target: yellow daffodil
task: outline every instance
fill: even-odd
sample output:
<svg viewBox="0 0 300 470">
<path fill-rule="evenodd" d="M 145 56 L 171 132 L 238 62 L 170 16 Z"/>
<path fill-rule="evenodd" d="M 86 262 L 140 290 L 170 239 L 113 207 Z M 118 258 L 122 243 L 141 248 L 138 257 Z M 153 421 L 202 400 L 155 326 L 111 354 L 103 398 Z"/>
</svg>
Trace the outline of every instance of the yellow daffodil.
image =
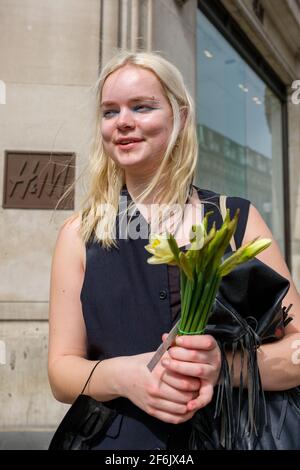
<svg viewBox="0 0 300 470">
<path fill-rule="evenodd" d="M 170 264 L 178 266 L 180 273 L 181 305 L 181 316 L 178 330 L 180 334 L 199 334 L 204 331 L 222 278 L 228 274 L 239 265 L 251 259 L 270 245 L 271 239 L 254 239 L 241 247 L 224 260 L 224 254 L 236 229 L 239 216 L 239 209 L 237 209 L 232 220 L 228 209 L 223 223 L 217 231 L 215 223 L 208 232 L 208 217 L 210 213 L 206 214 L 201 224 L 192 226 L 190 233 L 190 246 L 186 252 L 180 250 L 176 240 L 172 234 L 159 235 L 155 234 L 150 237 L 149 243 L 145 248 L 152 256 L 147 261 L 151 264 Z"/>
<path fill-rule="evenodd" d="M 199 250 L 203 247 L 205 239 L 205 229 L 203 224 L 199 224 L 201 225 L 193 225 L 190 232 L 190 237 L 189 237 L 191 245 L 189 249 L 192 250 Z"/>
<path fill-rule="evenodd" d="M 144 247 L 146 250 L 153 255 L 147 260 L 149 264 L 177 264 L 173 253 L 169 245 L 168 238 L 164 235 L 153 234 L 150 238 L 150 243 Z"/>
</svg>

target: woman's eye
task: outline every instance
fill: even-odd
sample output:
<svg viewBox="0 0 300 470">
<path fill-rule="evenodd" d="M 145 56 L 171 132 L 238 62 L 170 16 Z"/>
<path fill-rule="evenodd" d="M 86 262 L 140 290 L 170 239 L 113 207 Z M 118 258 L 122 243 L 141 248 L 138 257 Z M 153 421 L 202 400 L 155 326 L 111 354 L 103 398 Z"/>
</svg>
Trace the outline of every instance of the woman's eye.
<svg viewBox="0 0 300 470">
<path fill-rule="evenodd" d="M 139 105 L 135 107 L 134 110 L 139 111 L 148 111 L 154 108 L 151 107 L 146 105 Z"/>
<path fill-rule="evenodd" d="M 133 107 L 134 111 L 148 111 L 154 108 L 151 108 L 151 106 L 147 106 L 142 104 L 137 106 Z M 115 113 L 118 113 L 118 110 L 114 109 L 110 109 L 108 110 L 103 112 L 103 117 L 108 118 L 112 116 L 114 112 Z"/>
<path fill-rule="evenodd" d="M 133 108 L 134 111 L 142 112 L 146 112 L 151 110 L 155 108 L 145 105 L 138 105 Z M 110 118 L 114 116 L 114 115 L 120 111 L 116 110 L 113 110 L 113 109 L 111 110 L 107 110 L 103 111 L 103 117 L 106 118 Z"/>
<path fill-rule="evenodd" d="M 115 110 L 108 110 L 103 112 L 103 117 L 110 118 L 108 117 L 112 117 L 112 115 L 118 111 Z"/>
</svg>

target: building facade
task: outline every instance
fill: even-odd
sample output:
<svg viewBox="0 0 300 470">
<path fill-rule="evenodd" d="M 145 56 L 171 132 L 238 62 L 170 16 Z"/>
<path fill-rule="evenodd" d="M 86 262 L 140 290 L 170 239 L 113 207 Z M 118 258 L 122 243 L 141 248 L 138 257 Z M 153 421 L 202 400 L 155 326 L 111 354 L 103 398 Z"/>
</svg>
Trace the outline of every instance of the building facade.
<svg viewBox="0 0 300 470">
<path fill-rule="evenodd" d="M 3 198 L 0 214 L 0 395 L 1 399 L 0 430 L 53 430 L 68 407 L 58 403 L 52 397 L 47 378 L 48 309 L 51 258 L 59 227 L 73 209 L 46 209 L 40 205 L 38 185 L 28 175 L 26 190 L 22 193 L 23 178 L 14 195 L 31 197 L 31 206 L 23 207 L 7 205 L 8 189 L 11 180 L 8 153 L 17 159 L 21 151 L 29 156 L 24 165 L 39 164 L 32 156 L 45 153 L 60 160 L 60 155 L 75 155 L 75 178 L 79 177 L 86 167 L 92 133 L 95 108 L 95 85 L 100 68 L 119 48 L 156 50 L 180 68 L 196 104 L 199 142 L 199 159 L 196 182 L 203 187 L 249 198 L 260 210 L 276 237 L 292 271 L 296 284 L 300 290 L 300 97 L 296 90 L 300 79 L 300 0 L 90 0 L 43 0 L 0 0 L 0 182 Z M 86 188 L 80 179 L 76 185 L 72 208 L 77 209 Z"/>
</svg>

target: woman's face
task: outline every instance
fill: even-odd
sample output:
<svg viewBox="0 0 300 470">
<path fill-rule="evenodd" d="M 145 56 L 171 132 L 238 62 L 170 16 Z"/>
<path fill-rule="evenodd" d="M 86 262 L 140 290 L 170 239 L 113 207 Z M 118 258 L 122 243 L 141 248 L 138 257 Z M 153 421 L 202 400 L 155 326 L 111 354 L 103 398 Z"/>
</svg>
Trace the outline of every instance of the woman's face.
<svg viewBox="0 0 300 470">
<path fill-rule="evenodd" d="M 109 75 L 105 82 L 102 90 L 101 105 L 101 130 L 104 148 L 107 154 L 121 167 L 126 171 L 145 175 L 150 174 L 157 168 L 164 155 L 173 126 L 173 118 L 171 106 L 164 95 L 162 87 L 155 74 L 148 70 L 132 65 L 126 65 Z"/>
</svg>

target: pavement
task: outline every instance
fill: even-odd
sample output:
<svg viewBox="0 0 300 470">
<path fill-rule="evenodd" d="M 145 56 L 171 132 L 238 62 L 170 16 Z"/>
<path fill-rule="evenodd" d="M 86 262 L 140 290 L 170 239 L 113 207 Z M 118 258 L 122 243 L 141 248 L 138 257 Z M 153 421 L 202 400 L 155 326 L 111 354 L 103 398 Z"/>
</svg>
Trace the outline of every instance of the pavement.
<svg viewBox="0 0 300 470">
<path fill-rule="evenodd" d="M 0 431 L 0 450 L 47 450 L 54 431 L 35 430 L 33 431 Z"/>
</svg>

